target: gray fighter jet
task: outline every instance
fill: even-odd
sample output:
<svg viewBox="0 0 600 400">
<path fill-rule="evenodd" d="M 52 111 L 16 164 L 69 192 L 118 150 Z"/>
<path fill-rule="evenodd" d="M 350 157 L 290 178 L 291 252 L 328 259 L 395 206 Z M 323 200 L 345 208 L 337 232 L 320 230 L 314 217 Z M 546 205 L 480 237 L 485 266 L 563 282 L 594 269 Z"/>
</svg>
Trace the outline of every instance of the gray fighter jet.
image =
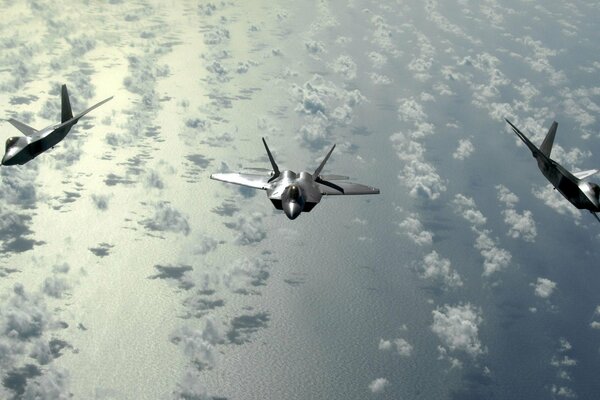
<svg viewBox="0 0 600 400">
<path fill-rule="evenodd" d="M 320 174 L 334 149 L 335 144 L 313 174 L 303 171 L 298 174 L 289 170 L 280 171 L 263 137 L 263 142 L 272 167 L 268 174 L 248 173 L 218 173 L 210 175 L 212 179 L 267 191 L 267 195 L 277 210 L 283 210 L 287 217 L 292 220 L 298 217 L 302 211 L 309 212 L 319 203 L 323 195 L 356 195 L 379 194 L 379 189 L 352 182 L 339 182 L 335 183 L 331 181 L 343 181 L 349 179 L 345 176 Z"/>
<path fill-rule="evenodd" d="M 51 148 L 64 139 L 70 130 L 78 121 L 82 117 L 89 112 L 110 100 L 112 96 L 100 102 L 77 115 L 73 116 L 67 90 L 66 85 L 62 85 L 61 96 L 61 122 L 45 128 L 39 131 L 21 122 L 14 119 L 7 119 L 10 123 L 22 132 L 26 136 L 12 137 L 6 140 L 5 154 L 1 163 L 3 165 L 21 165 L 30 161 L 42 153 Z"/>
<path fill-rule="evenodd" d="M 600 171 L 596 169 L 571 173 L 555 161 L 550 158 L 552 148 L 558 124 L 555 121 L 550 128 L 540 148 L 538 148 L 520 131 L 506 118 L 506 121 L 521 140 L 528 146 L 532 153 L 533 157 L 537 160 L 538 166 L 542 173 L 563 196 L 578 209 L 585 209 L 591 212 L 600 223 L 600 219 L 596 213 L 600 212 L 600 186 L 591 182 L 584 181 L 584 179 Z"/>
</svg>

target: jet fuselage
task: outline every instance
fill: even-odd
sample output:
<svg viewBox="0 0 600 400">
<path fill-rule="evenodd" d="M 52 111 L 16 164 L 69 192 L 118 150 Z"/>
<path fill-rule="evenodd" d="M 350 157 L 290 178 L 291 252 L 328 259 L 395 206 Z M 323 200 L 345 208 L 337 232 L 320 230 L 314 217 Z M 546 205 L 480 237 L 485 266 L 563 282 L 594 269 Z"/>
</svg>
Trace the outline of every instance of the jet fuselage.
<svg viewBox="0 0 600 400">
<path fill-rule="evenodd" d="M 578 209 L 585 209 L 594 212 L 600 212 L 600 188 L 597 184 L 576 179 L 573 179 L 572 174 L 564 169 L 561 165 L 550 159 L 539 154 L 536 158 L 540 171 L 565 198 Z"/>
<path fill-rule="evenodd" d="M 65 138 L 72 127 L 76 122 L 69 124 L 57 124 L 43 129 L 31 136 L 12 137 L 6 140 L 5 154 L 2 160 L 2 165 L 21 165 L 30 161 L 42 153 L 53 147 Z"/>
<path fill-rule="evenodd" d="M 271 186 L 267 191 L 267 195 L 277 209 L 283 210 L 286 215 L 289 219 L 295 219 L 303 211 L 309 212 L 314 206 L 320 202 L 322 195 L 311 174 L 305 171 L 298 174 L 290 170 L 286 170 L 281 172 L 280 176 L 271 181 Z"/>
</svg>

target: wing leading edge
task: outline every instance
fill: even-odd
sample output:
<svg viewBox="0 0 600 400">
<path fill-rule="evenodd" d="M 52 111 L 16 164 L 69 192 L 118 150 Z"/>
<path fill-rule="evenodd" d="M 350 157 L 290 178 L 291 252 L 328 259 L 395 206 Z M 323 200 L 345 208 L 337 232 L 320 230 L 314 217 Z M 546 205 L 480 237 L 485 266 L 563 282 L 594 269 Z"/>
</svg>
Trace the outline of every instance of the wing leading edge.
<svg viewBox="0 0 600 400">
<path fill-rule="evenodd" d="M 259 175 L 255 174 L 237 173 L 215 173 L 210 176 L 211 179 L 220 181 L 239 185 L 257 189 L 266 190 L 270 187 L 269 179 L 271 179 L 271 176 Z"/>
</svg>

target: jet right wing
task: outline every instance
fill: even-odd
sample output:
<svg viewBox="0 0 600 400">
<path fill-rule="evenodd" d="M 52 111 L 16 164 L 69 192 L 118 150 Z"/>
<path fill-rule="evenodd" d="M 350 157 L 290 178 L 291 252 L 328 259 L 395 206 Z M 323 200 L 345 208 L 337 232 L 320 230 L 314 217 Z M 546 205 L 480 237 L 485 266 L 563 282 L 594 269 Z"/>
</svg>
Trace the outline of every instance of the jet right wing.
<svg viewBox="0 0 600 400">
<path fill-rule="evenodd" d="M 600 172 L 600 170 L 596 169 L 591 169 L 593 170 L 590 170 L 575 172 L 572 173 L 575 177 L 581 180 L 586 178 L 599 172 Z"/>
<path fill-rule="evenodd" d="M 271 185 L 269 181 L 272 177 L 269 175 L 264 175 L 241 173 L 215 173 L 210 176 L 211 179 L 220 181 L 239 185 L 257 189 L 265 190 L 269 189 Z"/>
<path fill-rule="evenodd" d="M 357 183 L 347 182 L 338 182 L 334 184 L 329 182 L 325 182 L 317 182 L 321 193 L 324 195 L 362 195 L 379 194 L 381 190 L 369 186 Z"/>
<path fill-rule="evenodd" d="M 6 120 L 19 130 L 26 136 L 29 136 L 33 135 L 38 132 L 37 130 L 19 121 L 12 118 Z"/>
</svg>

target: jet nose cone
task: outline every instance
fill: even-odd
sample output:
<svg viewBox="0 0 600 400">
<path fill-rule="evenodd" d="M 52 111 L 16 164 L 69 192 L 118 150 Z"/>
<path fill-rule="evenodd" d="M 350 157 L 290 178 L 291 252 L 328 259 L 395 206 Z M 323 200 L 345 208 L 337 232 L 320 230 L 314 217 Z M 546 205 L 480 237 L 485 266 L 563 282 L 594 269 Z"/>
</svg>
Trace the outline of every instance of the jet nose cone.
<svg viewBox="0 0 600 400">
<path fill-rule="evenodd" d="M 302 210 L 302 207 L 296 202 L 288 201 L 283 204 L 283 208 L 286 215 L 290 220 L 293 220 L 299 216 Z"/>
</svg>

